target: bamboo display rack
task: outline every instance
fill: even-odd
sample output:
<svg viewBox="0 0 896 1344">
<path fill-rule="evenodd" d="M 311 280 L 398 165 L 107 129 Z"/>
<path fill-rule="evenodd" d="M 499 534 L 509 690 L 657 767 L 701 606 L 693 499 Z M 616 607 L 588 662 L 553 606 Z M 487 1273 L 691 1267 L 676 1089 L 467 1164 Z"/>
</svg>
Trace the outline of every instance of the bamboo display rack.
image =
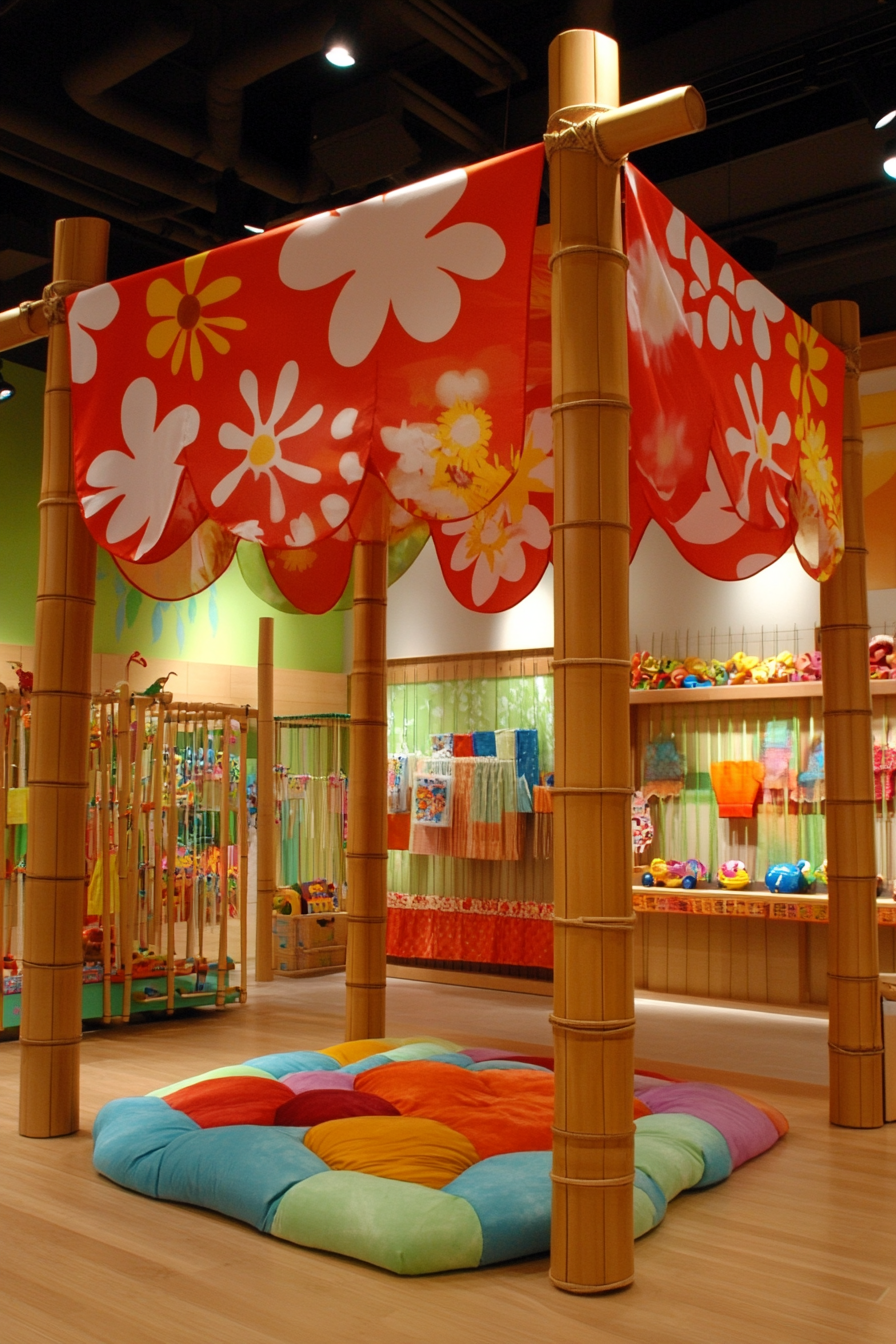
<svg viewBox="0 0 896 1344">
<path fill-rule="evenodd" d="M 247 1001 L 247 895 L 248 863 L 247 736 L 255 711 L 246 706 L 176 702 L 169 696 L 132 696 L 124 683 L 116 691 L 93 698 L 91 723 L 88 849 L 90 863 L 88 915 L 98 919 L 102 932 L 103 1022 L 128 1021 L 134 1012 L 164 1006 L 168 1016 L 180 1007 Z M 236 957 L 229 956 L 231 910 L 238 929 Z M 228 986 L 229 971 L 239 965 L 239 987 Z M 122 985 L 118 1012 L 113 1008 L 113 984 Z M 149 981 L 164 982 L 165 995 Z"/>
</svg>

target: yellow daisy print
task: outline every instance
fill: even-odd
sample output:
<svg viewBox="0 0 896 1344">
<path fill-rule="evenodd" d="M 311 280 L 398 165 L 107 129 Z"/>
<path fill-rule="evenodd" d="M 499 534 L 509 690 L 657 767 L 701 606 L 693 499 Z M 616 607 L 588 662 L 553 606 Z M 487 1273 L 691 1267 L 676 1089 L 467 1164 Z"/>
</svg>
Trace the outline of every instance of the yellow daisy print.
<svg viewBox="0 0 896 1344">
<path fill-rule="evenodd" d="M 488 444 L 492 436 L 492 421 L 487 412 L 468 401 L 458 400 L 439 416 L 437 431 L 444 453 L 448 456 L 457 457 L 464 468 L 469 470 L 485 459 Z"/>
<path fill-rule="evenodd" d="M 822 505 L 829 511 L 835 508 L 838 486 L 833 469 L 833 465 L 826 442 L 826 431 L 824 422 L 815 423 L 810 420 L 807 432 L 801 443 L 801 452 L 800 465 L 802 476 L 807 482 Z"/>
<path fill-rule="evenodd" d="M 200 381 L 204 370 L 203 352 L 199 337 L 204 336 L 214 350 L 221 355 L 229 353 L 231 343 L 214 328 L 244 330 L 247 324 L 241 317 L 209 316 L 206 310 L 235 294 L 241 288 L 241 280 L 234 276 L 221 277 L 195 292 L 208 254 L 207 252 L 188 257 L 184 262 L 184 289 L 183 293 L 166 278 L 160 277 L 152 281 L 147 292 L 147 311 L 151 317 L 162 319 L 152 326 L 147 336 L 147 349 L 152 358 L 163 359 L 171 352 L 171 371 L 174 376 L 179 373 L 187 348 L 193 380 Z"/>
<path fill-rule="evenodd" d="M 828 362 L 828 351 L 817 345 L 818 332 L 798 315 L 794 313 L 795 333 L 788 333 L 785 339 L 785 349 L 796 361 L 791 373 L 790 385 L 791 393 L 800 410 L 795 426 L 797 437 L 803 437 L 803 417 L 808 417 L 811 407 L 811 393 L 822 408 L 827 403 L 827 387 L 816 375 Z"/>
</svg>

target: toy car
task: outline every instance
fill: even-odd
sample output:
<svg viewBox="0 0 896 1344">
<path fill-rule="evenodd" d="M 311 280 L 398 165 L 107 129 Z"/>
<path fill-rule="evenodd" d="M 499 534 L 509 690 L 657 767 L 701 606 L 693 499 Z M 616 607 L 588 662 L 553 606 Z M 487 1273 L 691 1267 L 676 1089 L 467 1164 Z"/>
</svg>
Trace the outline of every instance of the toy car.
<svg viewBox="0 0 896 1344">
<path fill-rule="evenodd" d="M 643 886 L 682 887 L 686 889 L 693 889 L 699 881 L 705 879 L 707 870 L 704 864 L 694 858 L 684 861 L 666 860 L 658 858 L 651 863 L 649 868 L 642 876 Z"/>
<path fill-rule="evenodd" d="M 770 892 L 792 894 L 804 892 L 808 890 L 814 879 L 810 863 L 805 860 L 801 860 L 794 864 L 782 863 L 771 866 L 766 873 L 765 884 Z"/>
<path fill-rule="evenodd" d="M 740 889 L 748 885 L 751 879 L 744 863 L 739 860 L 730 860 L 722 863 L 717 872 L 717 879 L 720 885 L 726 888 L 735 890 Z"/>
</svg>

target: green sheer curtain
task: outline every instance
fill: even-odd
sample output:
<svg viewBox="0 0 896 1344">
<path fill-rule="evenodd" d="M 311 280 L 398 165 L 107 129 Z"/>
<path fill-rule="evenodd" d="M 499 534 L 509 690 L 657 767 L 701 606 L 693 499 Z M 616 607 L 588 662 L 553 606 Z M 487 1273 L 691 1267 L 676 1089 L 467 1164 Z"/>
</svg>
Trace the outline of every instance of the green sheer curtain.
<svg viewBox="0 0 896 1344">
<path fill-rule="evenodd" d="M 388 687 L 389 751 L 429 752 L 431 734 L 453 732 L 465 733 L 495 729 L 537 728 L 539 736 L 539 765 L 542 772 L 552 771 L 554 762 L 554 713 L 553 678 L 549 674 L 524 677 L 490 677 L 396 684 Z"/>
</svg>

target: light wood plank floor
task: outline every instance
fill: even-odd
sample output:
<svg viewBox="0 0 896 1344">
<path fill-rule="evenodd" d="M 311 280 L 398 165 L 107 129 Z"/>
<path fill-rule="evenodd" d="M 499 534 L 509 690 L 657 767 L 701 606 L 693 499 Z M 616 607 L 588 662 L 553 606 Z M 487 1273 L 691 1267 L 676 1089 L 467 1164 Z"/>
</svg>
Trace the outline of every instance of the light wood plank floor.
<svg viewBox="0 0 896 1344">
<path fill-rule="evenodd" d="M 16 1135 L 18 1045 L 0 1043 L 0 1309 L 4 1338 L 19 1344 L 117 1344 L 196 1340 L 235 1344 L 549 1344 L 892 1344 L 896 1336 L 896 1126 L 860 1134 L 827 1126 L 825 1090 L 817 1084 L 718 1073 L 692 1062 L 679 1067 L 681 1075 L 734 1081 L 775 1101 L 790 1117 L 794 1130 L 772 1153 L 741 1169 L 720 1189 L 684 1195 L 671 1205 L 664 1224 L 636 1248 L 636 1284 L 628 1292 L 601 1298 L 571 1298 L 549 1287 L 546 1259 L 406 1281 L 362 1264 L 286 1245 L 208 1212 L 143 1199 L 104 1180 L 92 1170 L 89 1126 L 98 1108 L 113 1096 L 140 1093 L 195 1072 L 273 1049 L 323 1046 L 341 1039 L 340 982 L 335 978 L 310 982 L 282 981 L 255 990 L 245 1009 L 87 1034 L 83 1045 L 82 1132 L 68 1140 L 28 1141 Z M 544 1051 L 543 1030 L 527 1030 L 527 997 L 391 982 L 389 1030 L 397 1035 L 437 1030 L 464 1043 L 513 1043 Z"/>
</svg>

